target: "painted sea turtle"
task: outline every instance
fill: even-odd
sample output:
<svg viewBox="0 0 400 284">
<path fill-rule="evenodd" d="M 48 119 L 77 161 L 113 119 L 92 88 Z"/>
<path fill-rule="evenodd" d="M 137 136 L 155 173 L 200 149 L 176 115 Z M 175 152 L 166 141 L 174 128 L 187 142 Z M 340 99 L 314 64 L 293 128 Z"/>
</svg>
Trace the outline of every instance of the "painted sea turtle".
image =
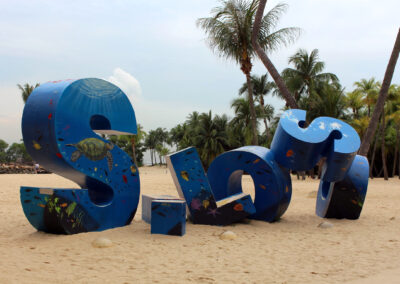
<svg viewBox="0 0 400 284">
<path fill-rule="evenodd" d="M 90 160 L 97 161 L 101 160 L 106 157 L 107 159 L 108 166 L 111 172 L 113 165 L 113 159 L 112 155 L 110 151 L 113 149 L 114 145 L 105 142 L 97 138 L 87 138 L 82 140 L 76 144 L 68 144 L 65 146 L 74 146 L 77 150 L 72 153 L 71 158 L 71 162 L 75 162 L 83 155 Z"/>
</svg>

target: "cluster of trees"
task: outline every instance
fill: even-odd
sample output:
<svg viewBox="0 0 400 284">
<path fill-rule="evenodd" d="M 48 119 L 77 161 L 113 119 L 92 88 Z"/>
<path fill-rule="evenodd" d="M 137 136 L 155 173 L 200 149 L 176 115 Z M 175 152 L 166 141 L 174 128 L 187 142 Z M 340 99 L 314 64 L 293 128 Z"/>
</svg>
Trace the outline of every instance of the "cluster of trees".
<svg viewBox="0 0 400 284">
<path fill-rule="evenodd" d="M 10 145 L 4 141 L 5 140 L 0 139 L 0 163 L 6 163 L 17 162 L 28 163 L 32 162 L 32 160 L 25 148 L 24 143 L 14 143 Z"/>
<path fill-rule="evenodd" d="M 325 63 L 319 59 L 319 50 L 315 49 L 310 52 L 300 48 L 288 61 L 288 67 L 279 73 L 267 55 L 267 52 L 275 51 L 281 47 L 292 43 L 301 35 L 301 30 L 296 27 L 276 28 L 280 18 L 287 8 L 287 4 L 278 4 L 264 15 L 267 0 L 223 0 L 220 7 L 213 8 L 211 17 L 202 18 L 197 21 L 198 26 L 205 31 L 210 46 L 219 56 L 233 60 L 239 65 L 246 78 L 245 82 L 238 92 L 239 96 L 232 101 L 231 106 L 235 114 L 233 118 L 223 115 L 212 115 L 211 110 L 207 113 L 192 112 L 185 121 L 168 131 L 164 128 L 158 128 L 145 133 L 140 126 L 136 136 L 110 136 L 109 139 L 133 157 L 137 164 L 141 166 L 144 151 L 149 150 L 152 164 L 163 163 L 163 156 L 169 152 L 168 145 L 177 149 L 195 145 L 206 168 L 216 156 L 226 151 L 246 145 L 260 145 L 269 147 L 279 120 L 279 114 L 266 101 L 266 96 L 276 96 L 281 98 L 287 103 L 284 109 L 295 108 L 307 109 L 307 122 L 311 122 L 315 117 L 328 116 L 344 120 L 353 126 L 363 139 L 359 154 L 368 156 L 371 166 L 371 176 L 392 176 L 400 172 L 400 155 L 399 151 L 400 135 L 400 86 L 391 84 L 395 66 L 400 52 L 400 30 L 382 84 L 374 79 L 363 79 L 355 83 L 352 91 L 346 92 L 336 75 L 325 71 Z M 274 80 L 269 82 L 267 73 L 260 76 L 251 74 L 253 62 L 258 56 Z M 26 84 L 20 87 L 25 102 L 34 87 Z"/>
</svg>

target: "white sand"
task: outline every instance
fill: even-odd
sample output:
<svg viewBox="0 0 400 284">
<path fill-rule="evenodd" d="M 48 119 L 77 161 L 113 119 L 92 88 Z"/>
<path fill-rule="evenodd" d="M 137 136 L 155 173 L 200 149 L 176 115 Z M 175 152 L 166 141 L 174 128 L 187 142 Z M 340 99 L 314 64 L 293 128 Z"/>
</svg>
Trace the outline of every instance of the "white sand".
<svg viewBox="0 0 400 284">
<path fill-rule="evenodd" d="M 56 175 L 0 175 L 0 253 L 1 257 L 0 274 L 0 283 L 69 283 L 73 282 L 90 283 L 316 283 L 400 283 L 400 208 L 398 202 L 400 198 L 400 182 L 397 178 L 386 182 L 381 179 L 374 179 L 370 184 L 365 205 L 360 219 L 356 221 L 344 220 L 327 220 L 335 226 L 331 228 L 318 228 L 319 223 L 325 221 L 315 215 L 315 197 L 309 197 L 311 192 L 317 190 L 318 182 L 313 180 L 301 181 L 293 180 L 293 193 L 291 205 L 280 222 L 270 223 L 251 221 L 226 227 L 218 227 L 187 224 L 185 237 L 150 235 L 150 226 L 142 221 L 140 207 L 131 225 L 102 232 L 84 233 L 70 236 L 45 234 L 35 231 L 24 216 L 19 199 L 19 186 L 24 185 L 46 187 L 77 187 L 73 183 Z M 168 194 L 177 195 L 171 176 L 164 168 L 140 168 L 141 192 L 147 194 Z M 100 236 L 113 241 L 113 246 L 106 248 L 94 248 L 91 243 Z M 235 240 L 222 240 L 218 237 L 227 229 L 238 235 Z M 253 188 L 250 177 L 245 177 L 243 183 L 248 191 Z"/>
</svg>

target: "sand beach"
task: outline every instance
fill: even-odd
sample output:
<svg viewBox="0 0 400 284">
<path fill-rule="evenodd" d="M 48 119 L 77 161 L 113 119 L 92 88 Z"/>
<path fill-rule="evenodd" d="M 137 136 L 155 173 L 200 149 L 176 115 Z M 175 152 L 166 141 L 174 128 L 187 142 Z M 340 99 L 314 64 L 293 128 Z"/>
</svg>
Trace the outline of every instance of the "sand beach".
<svg viewBox="0 0 400 284">
<path fill-rule="evenodd" d="M 2 257 L 0 268 L 0 283 L 217 283 L 400 283 L 400 209 L 398 205 L 400 198 L 400 180 L 396 178 L 389 181 L 374 178 L 370 183 L 364 208 L 360 219 L 355 221 L 345 220 L 324 220 L 314 214 L 318 180 L 297 181 L 293 176 L 293 195 L 289 209 L 279 222 L 269 223 L 252 220 L 226 227 L 221 227 L 187 224 L 186 235 L 179 237 L 150 234 L 150 226 L 141 220 L 141 204 L 131 225 L 101 232 L 83 233 L 75 235 L 54 235 L 37 232 L 25 218 L 19 199 L 19 186 L 24 185 L 46 187 L 77 187 L 74 183 L 54 174 L 26 175 L 0 175 L 0 217 L 0 253 Z M 177 195 L 173 181 L 167 169 L 156 167 L 140 167 L 141 194 L 166 194 Z M 113 241 L 113 246 L 106 248 L 95 248 L 91 243 L 100 236 Z M 252 192 L 252 179 L 246 175 L 242 180 L 245 191 Z M 233 231 L 238 237 L 233 240 L 222 240 L 219 236 L 226 231 Z M 330 222 L 334 227 L 324 228 L 317 226 L 325 221 Z"/>
</svg>

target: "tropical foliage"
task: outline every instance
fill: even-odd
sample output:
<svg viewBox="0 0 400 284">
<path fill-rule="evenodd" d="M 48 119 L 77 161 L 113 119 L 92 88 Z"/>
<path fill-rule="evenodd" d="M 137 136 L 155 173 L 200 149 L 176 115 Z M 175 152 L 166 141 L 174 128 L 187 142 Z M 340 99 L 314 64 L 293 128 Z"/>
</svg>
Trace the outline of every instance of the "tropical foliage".
<svg viewBox="0 0 400 284">
<path fill-rule="evenodd" d="M 252 35 L 253 25 L 259 1 L 227 0 L 221 2 L 221 6 L 214 8 L 211 12 L 213 16 L 199 19 L 197 23 L 207 34 L 209 46 L 221 57 L 233 60 L 239 64 L 241 71 L 245 74 L 248 89 L 247 93 L 248 97 L 251 122 L 252 138 L 252 144 L 257 145 L 258 143 L 256 110 L 254 104 L 251 78 L 251 74 L 253 63 L 256 53 L 252 45 Z M 286 11 L 287 4 L 278 4 L 273 8 L 262 18 L 260 31 L 258 35 L 258 42 L 262 49 L 266 51 L 273 51 L 284 45 L 291 43 L 299 36 L 299 29 L 291 27 L 276 30 L 277 24 L 282 14 Z"/>
</svg>

